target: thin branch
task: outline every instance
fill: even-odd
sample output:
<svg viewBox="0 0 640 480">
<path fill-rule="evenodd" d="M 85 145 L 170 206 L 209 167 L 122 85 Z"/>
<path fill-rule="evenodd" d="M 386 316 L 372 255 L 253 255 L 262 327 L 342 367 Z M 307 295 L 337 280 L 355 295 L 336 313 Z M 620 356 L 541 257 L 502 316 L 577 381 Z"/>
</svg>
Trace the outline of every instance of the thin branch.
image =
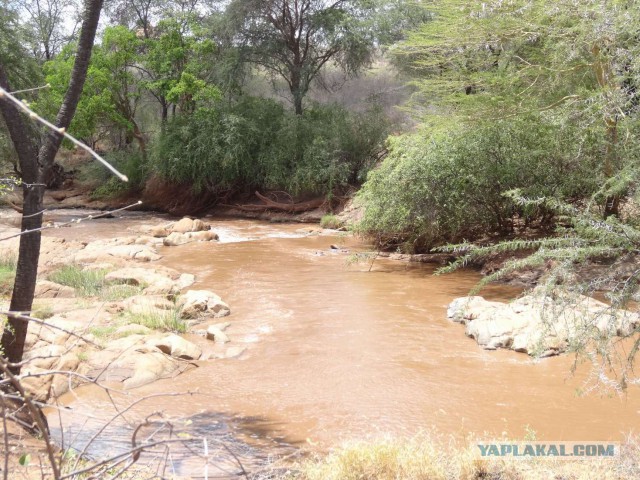
<svg viewBox="0 0 640 480">
<path fill-rule="evenodd" d="M 67 222 L 61 223 L 57 225 L 46 225 L 42 227 L 34 229 L 26 230 L 20 232 L 3 238 L 0 238 L 0 242 L 6 240 L 24 235 L 35 232 L 42 231 L 54 228 L 59 228 L 75 224 L 79 224 L 83 221 L 87 221 L 92 220 L 128 209 L 142 204 L 141 199 L 135 203 L 121 208 L 109 211 L 106 211 L 96 215 L 89 215 L 85 217 L 77 219 L 73 219 Z"/>
<path fill-rule="evenodd" d="M 20 90 L 12 91 L 11 94 L 23 93 L 35 91 L 43 89 L 49 88 L 52 86 L 49 84 L 45 84 L 47 85 L 32 88 Z M 1 94 L 0 96 L 1 98 Z"/>
<path fill-rule="evenodd" d="M 6 98 L 21 110 L 29 115 L 29 117 L 41 123 L 53 131 L 62 135 L 73 143 L 86 151 L 124 182 L 128 182 L 128 177 L 120 172 L 91 148 L 67 133 L 65 127 L 58 127 L 31 110 L 26 102 L 21 101 L 6 90 L 0 86 L 0 99 L 7 97 Z"/>
<path fill-rule="evenodd" d="M 43 414 L 41 410 L 35 406 L 29 394 L 24 389 L 19 380 L 12 373 L 5 359 L 0 357 L 0 369 L 3 375 L 10 379 L 13 386 L 22 397 L 23 400 L 31 414 L 33 420 L 38 427 L 45 443 L 47 452 L 55 480 L 60 480 L 60 470 L 56 460 L 52 442 L 48 432 L 47 427 L 43 421 Z"/>
<path fill-rule="evenodd" d="M 25 315 L 20 312 L 0 311 L 0 315 L 5 315 L 9 318 L 14 318 L 20 320 L 36 323 L 54 329 L 61 331 L 67 334 L 78 338 L 96 347 L 100 348 L 100 346 L 94 342 L 91 341 L 74 332 L 52 324 L 48 323 L 45 321 Z M 21 365 L 21 363 L 13 363 L 9 365 L 12 367 Z"/>
</svg>

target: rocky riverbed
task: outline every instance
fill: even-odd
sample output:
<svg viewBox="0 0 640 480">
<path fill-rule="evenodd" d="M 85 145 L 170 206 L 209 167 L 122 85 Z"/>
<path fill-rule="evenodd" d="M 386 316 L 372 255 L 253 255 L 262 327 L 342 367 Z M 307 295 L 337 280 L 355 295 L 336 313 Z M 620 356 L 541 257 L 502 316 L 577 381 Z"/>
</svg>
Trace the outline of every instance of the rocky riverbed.
<svg viewBox="0 0 640 480">
<path fill-rule="evenodd" d="M 184 218 L 175 222 L 140 226 L 136 235 L 82 242 L 60 238 L 44 237 L 40 265 L 40 279 L 37 283 L 33 316 L 46 322 L 30 325 L 22 371 L 25 385 L 39 401 L 48 401 L 63 394 L 75 385 L 92 381 L 107 384 L 119 383 L 126 389 L 148 384 L 162 378 L 172 377 L 197 366 L 196 362 L 239 356 L 242 350 L 233 345 L 225 331 L 230 324 L 219 320 L 231 314 L 229 306 L 214 292 L 204 289 L 190 289 L 196 280 L 195 275 L 155 264 L 161 257 L 157 250 L 158 245 L 176 246 L 194 242 L 214 242 L 219 238 L 204 221 Z M 99 278 L 99 291 L 89 292 L 83 290 L 82 279 L 76 288 L 56 282 L 50 278 L 84 278 L 85 274 L 90 278 Z M 4 243 L 0 255 L 7 258 L 14 254 L 18 238 Z M 188 340 L 177 333 L 190 333 Z"/>
</svg>

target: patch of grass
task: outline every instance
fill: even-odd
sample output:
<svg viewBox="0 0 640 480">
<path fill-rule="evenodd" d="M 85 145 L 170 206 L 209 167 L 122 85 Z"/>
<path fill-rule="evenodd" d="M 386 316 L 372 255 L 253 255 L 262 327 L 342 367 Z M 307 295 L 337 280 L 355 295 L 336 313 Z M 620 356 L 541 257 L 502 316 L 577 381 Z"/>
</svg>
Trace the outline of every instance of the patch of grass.
<svg viewBox="0 0 640 480">
<path fill-rule="evenodd" d="M 9 296 L 12 292 L 17 263 L 17 258 L 14 252 L 4 252 L 0 254 L 0 296 Z"/>
<path fill-rule="evenodd" d="M 123 300 L 132 296 L 139 295 L 141 294 L 145 287 L 144 285 L 129 285 L 123 284 L 121 285 L 116 285 L 104 286 L 102 290 L 99 293 L 101 299 L 107 301 L 113 302 Z"/>
<path fill-rule="evenodd" d="M 43 320 L 50 318 L 54 315 L 54 311 L 52 306 L 48 305 L 42 305 L 36 303 L 32 310 L 32 316 L 38 319 Z"/>
<path fill-rule="evenodd" d="M 104 326 L 94 326 L 89 329 L 89 333 L 97 339 L 104 339 L 109 338 L 113 335 L 117 328 L 116 326 L 110 325 Z"/>
<path fill-rule="evenodd" d="M 179 309 L 175 308 L 174 309 L 165 311 L 154 311 L 134 313 L 129 313 L 127 316 L 130 324 L 131 323 L 139 324 L 154 330 L 167 331 L 178 333 L 185 333 L 187 330 L 187 323 L 181 318 Z"/>
<path fill-rule="evenodd" d="M 74 288 L 80 295 L 85 297 L 98 295 L 102 291 L 105 286 L 105 277 L 108 272 L 107 270 L 83 270 L 81 266 L 73 265 L 66 265 L 48 275 L 48 280 L 56 283 Z"/>
<path fill-rule="evenodd" d="M 108 199 L 117 197 L 128 191 L 128 185 L 120 180 L 114 177 L 112 177 L 94 189 L 90 194 L 90 198 L 93 200 Z"/>
<path fill-rule="evenodd" d="M 344 223 L 336 216 L 332 214 L 327 214 L 322 217 L 320 221 L 320 227 L 328 229 L 339 229 L 344 227 Z"/>
</svg>

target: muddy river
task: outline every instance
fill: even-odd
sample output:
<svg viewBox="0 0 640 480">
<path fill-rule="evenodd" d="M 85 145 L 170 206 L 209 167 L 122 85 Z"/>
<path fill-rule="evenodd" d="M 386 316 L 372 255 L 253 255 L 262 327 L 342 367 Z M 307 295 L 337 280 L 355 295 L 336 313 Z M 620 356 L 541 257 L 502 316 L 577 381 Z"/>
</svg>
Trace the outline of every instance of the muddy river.
<svg viewBox="0 0 640 480">
<path fill-rule="evenodd" d="M 434 267 L 381 259 L 353 264 L 351 255 L 368 247 L 359 240 L 346 235 L 305 235 L 305 225 L 274 224 L 255 221 L 209 219 L 222 240 L 218 243 L 200 243 L 160 248 L 163 265 L 196 275 L 195 289 L 209 289 L 219 294 L 231 307 L 228 334 L 240 354 L 235 358 L 197 362 L 199 366 L 176 378 L 162 381 L 128 392 L 132 399 L 157 393 L 198 392 L 185 397 L 153 397 L 130 412 L 140 418 L 160 410 L 178 424 L 185 419 L 193 431 L 219 440 L 240 438 L 245 453 L 256 456 L 287 451 L 299 446 L 322 451 L 345 440 L 373 438 L 381 435 L 410 436 L 424 430 L 462 437 L 469 434 L 521 438 L 533 431 L 538 440 L 622 440 L 626 433 L 640 429 L 640 392 L 633 388 L 626 396 L 580 395 L 588 368 L 571 377 L 572 357 L 559 357 L 533 361 L 527 355 L 506 351 L 485 351 L 464 335 L 463 327 L 446 320 L 446 305 L 455 297 L 466 295 L 480 276 L 474 271 L 464 271 L 444 276 L 432 276 Z M 108 399 L 90 389 L 78 389 L 63 415 L 67 439 L 89 436 L 111 412 Z M 131 214 L 121 221 L 101 220 L 74 227 L 73 238 L 88 239 L 115 235 L 139 223 L 159 223 L 161 217 Z M 497 286 L 486 289 L 482 294 L 489 299 L 509 299 L 520 293 L 512 287 Z M 130 438 L 130 430 L 113 425 L 107 441 L 113 447 Z M 48 233 L 68 237 L 72 230 Z M 189 461 L 182 462 L 181 469 L 189 472 Z"/>
</svg>

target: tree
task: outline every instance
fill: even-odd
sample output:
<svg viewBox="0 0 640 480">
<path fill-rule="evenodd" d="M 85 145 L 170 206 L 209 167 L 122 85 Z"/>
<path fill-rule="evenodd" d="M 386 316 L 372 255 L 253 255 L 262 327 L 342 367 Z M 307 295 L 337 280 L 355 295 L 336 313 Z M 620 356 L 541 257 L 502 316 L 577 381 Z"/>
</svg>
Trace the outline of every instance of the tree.
<svg viewBox="0 0 640 480">
<path fill-rule="evenodd" d="M 63 136 L 58 132 L 51 131 L 45 137 L 40 148 L 28 122 L 13 105 L 0 99 L 0 109 L 19 159 L 23 183 L 23 212 L 21 230 L 30 232 L 21 235 L 15 282 L 10 304 L 11 312 L 31 312 L 37 276 L 41 241 L 41 234 L 38 229 L 42 226 L 43 211 L 42 204 L 46 182 L 51 173 L 55 156 L 60 147 Z M 103 0 L 86 0 L 74 66 L 68 88 L 55 120 L 55 125 L 59 128 L 65 129 L 69 127 L 76 110 L 87 74 L 90 58 L 102 7 Z M 27 322 L 15 317 L 9 317 L 7 326 L 4 330 L 1 341 L 4 354 L 8 361 L 15 364 L 22 359 L 28 326 Z M 0 63 L 0 86 L 7 91 L 12 91 L 4 64 Z M 15 372 L 19 372 L 19 367 L 14 367 Z"/>
<path fill-rule="evenodd" d="M 301 115 L 303 111 L 303 100 L 313 81 L 319 74 L 324 66 L 331 62 L 339 66 L 348 74 L 354 74 L 370 63 L 376 44 L 376 35 L 370 20 L 375 12 L 374 4 L 355 0 L 340 0 L 330 3 L 323 0 L 234 0 L 228 8 L 228 14 L 237 26 L 239 41 L 246 46 L 249 61 L 264 68 L 273 75 L 284 79 L 291 94 L 296 114 Z"/>
<path fill-rule="evenodd" d="M 28 19 L 27 23 L 31 34 L 31 42 L 34 55 L 39 59 L 46 61 L 51 60 L 74 37 L 77 25 L 77 21 L 72 27 L 66 24 L 73 16 L 76 5 L 75 0 L 13 0 L 26 15 Z"/>
<path fill-rule="evenodd" d="M 136 66 L 140 60 L 139 55 L 142 42 L 133 32 L 122 26 L 105 28 L 100 45 L 94 46 L 87 77 L 74 119 L 70 126 L 70 132 L 87 143 L 92 145 L 107 133 L 115 132 L 124 137 L 127 144 L 135 139 L 138 143 L 143 159 L 146 155 L 146 140 L 136 118 L 136 113 L 143 90 L 143 83 L 136 74 Z M 65 93 L 73 67 L 75 50 L 72 45 L 62 51 L 54 60 L 43 65 L 47 82 L 51 87 L 40 97 L 44 97 L 39 103 L 51 110 L 61 103 Z"/>
<path fill-rule="evenodd" d="M 637 113 L 640 66 L 635 60 L 640 54 L 640 45 L 635 27 L 640 21 L 640 9 L 636 0 L 606 2 L 591 0 L 576 2 L 567 0 L 530 2 L 523 0 L 506 2 L 495 0 L 489 2 L 446 0 L 431 4 L 432 20 L 416 31 L 394 51 L 397 57 L 416 75 L 423 99 L 427 98 L 439 108 L 430 110 L 428 121 L 435 122 L 438 117 L 446 122 L 506 118 L 534 112 L 546 112 L 582 126 L 585 138 L 592 134 L 602 139 L 603 148 L 600 172 L 604 182 L 612 178 L 623 167 L 618 152 L 620 139 Z M 621 192 L 611 192 L 604 201 L 604 215 L 618 215 Z"/>
<path fill-rule="evenodd" d="M 216 47 L 211 40 L 203 38 L 201 30 L 194 24 L 192 16 L 178 16 L 160 21 L 154 29 L 154 36 L 143 41 L 141 60 L 137 67 L 140 72 L 143 85 L 160 104 L 162 123 L 166 122 L 171 107 L 174 114 L 179 105 L 181 96 L 175 89 L 184 90 L 184 82 L 197 83 L 203 89 L 213 68 L 212 55 Z"/>
</svg>

